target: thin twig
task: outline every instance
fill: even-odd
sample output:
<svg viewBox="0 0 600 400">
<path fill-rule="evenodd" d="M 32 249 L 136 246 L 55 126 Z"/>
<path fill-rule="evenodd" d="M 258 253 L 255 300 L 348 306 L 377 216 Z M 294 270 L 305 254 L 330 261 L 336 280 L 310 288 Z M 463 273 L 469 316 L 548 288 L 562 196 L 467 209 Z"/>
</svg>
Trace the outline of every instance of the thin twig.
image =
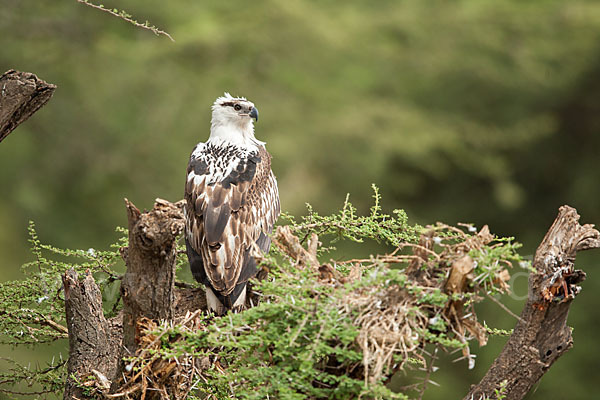
<svg viewBox="0 0 600 400">
<path fill-rule="evenodd" d="M 184 282 L 176 281 L 174 284 L 176 287 L 188 289 L 194 289 L 198 287 L 199 286 L 194 285 Z"/>
<path fill-rule="evenodd" d="M 419 400 L 423 399 L 423 397 L 428 385 L 431 381 L 430 380 L 431 375 L 434 370 L 434 364 L 437 358 L 437 354 L 439 345 L 436 344 L 436 345 L 433 352 L 431 356 L 431 361 L 427 369 L 426 374 L 424 378 L 423 384 L 420 391 L 419 396 Z"/>
<path fill-rule="evenodd" d="M 48 326 L 56 331 L 65 335 L 68 335 L 68 329 L 64 326 L 50 319 L 46 318 L 47 319 L 40 319 L 38 322 L 42 325 Z"/>
<path fill-rule="evenodd" d="M 299 335 L 307 322 L 308 318 L 312 315 L 308 313 L 307 313 L 302 321 L 293 337 L 292 337 L 288 346 L 290 349 L 291 347 Z"/>
<path fill-rule="evenodd" d="M 148 30 L 152 31 L 156 35 L 163 35 L 167 37 L 172 41 L 175 42 L 175 41 L 170 34 L 153 26 L 150 26 L 148 22 L 142 24 L 132 19 L 130 15 L 121 10 L 120 12 L 116 12 L 113 10 L 106 8 L 102 5 L 97 5 L 92 3 L 87 0 L 77 0 L 77 2 L 81 3 L 88 6 L 108 13 L 114 16 L 124 20 L 132 24 L 137 27 Z"/>
<path fill-rule="evenodd" d="M 519 321 L 523 321 L 522 320 L 519 316 L 514 313 L 503 304 L 495 298 L 488 293 L 487 292 L 485 293 L 488 298 L 494 302 L 509 314 L 515 318 Z"/>
</svg>

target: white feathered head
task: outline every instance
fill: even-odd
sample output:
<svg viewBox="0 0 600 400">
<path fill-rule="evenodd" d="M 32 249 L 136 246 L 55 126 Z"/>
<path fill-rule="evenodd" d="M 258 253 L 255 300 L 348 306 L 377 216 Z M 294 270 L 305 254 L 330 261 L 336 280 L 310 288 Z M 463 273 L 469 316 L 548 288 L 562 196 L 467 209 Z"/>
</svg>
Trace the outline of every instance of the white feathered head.
<svg viewBox="0 0 600 400">
<path fill-rule="evenodd" d="M 230 122 L 243 124 L 246 122 L 251 122 L 252 119 L 258 120 L 258 111 L 252 102 L 243 97 L 232 97 L 229 93 L 225 92 L 223 96 L 217 98 L 212 107 L 213 115 L 213 123 L 216 119 L 222 122 Z"/>
<path fill-rule="evenodd" d="M 233 97 L 227 92 L 222 96 L 217 98 L 212 107 L 211 134 L 211 138 L 216 139 L 218 138 L 228 142 L 244 146 L 253 146 L 264 143 L 259 141 L 254 138 L 254 130 L 253 119 L 258 122 L 258 110 L 252 102 L 243 97 Z"/>
</svg>

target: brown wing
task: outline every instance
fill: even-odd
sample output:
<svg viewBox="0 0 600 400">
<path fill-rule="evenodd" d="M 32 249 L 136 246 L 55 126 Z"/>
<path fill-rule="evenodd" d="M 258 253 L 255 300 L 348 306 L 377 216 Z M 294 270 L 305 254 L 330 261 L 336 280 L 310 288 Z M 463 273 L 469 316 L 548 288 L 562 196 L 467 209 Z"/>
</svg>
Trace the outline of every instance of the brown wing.
<svg viewBox="0 0 600 400">
<path fill-rule="evenodd" d="M 255 274 L 255 263 L 249 262 L 255 242 L 261 246 L 263 251 L 268 251 L 268 240 L 264 239 L 271 230 L 279 212 L 279 203 L 276 182 L 270 167 L 270 156 L 262 146 L 257 154 L 239 162 L 236 168 L 220 181 L 214 182 L 216 174 L 210 174 L 211 167 L 202 159 L 192 160 L 188 167 L 188 181 L 186 187 L 186 238 L 190 247 L 201 257 L 204 271 L 198 271 L 214 289 L 222 295 L 229 295 L 238 284 L 246 281 Z"/>
</svg>

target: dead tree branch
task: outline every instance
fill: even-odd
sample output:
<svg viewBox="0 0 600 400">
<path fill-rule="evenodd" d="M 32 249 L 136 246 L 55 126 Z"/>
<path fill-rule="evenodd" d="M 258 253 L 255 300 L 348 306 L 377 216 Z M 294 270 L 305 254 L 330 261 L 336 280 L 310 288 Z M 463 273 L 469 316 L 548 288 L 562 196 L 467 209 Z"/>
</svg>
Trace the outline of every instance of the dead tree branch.
<svg viewBox="0 0 600 400">
<path fill-rule="evenodd" d="M 571 330 L 566 324 L 569 309 L 574 298 L 582 289 L 577 285 L 587 277 L 584 272 L 573 268 L 577 251 L 600 248 L 600 233 L 590 223 L 582 226 L 578 223 L 580 217 L 574 209 L 564 205 L 536 252 L 533 264 L 536 272 L 529 276 L 529 297 L 513 333 L 500 354 L 479 384 L 473 386 L 465 399 L 472 400 L 495 398 L 495 391 L 505 387 L 504 400 L 522 399 L 541 378 L 558 358 L 573 346 Z"/>
<path fill-rule="evenodd" d="M 32 73 L 9 70 L 0 77 L 0 142 L 6 137 L 20 124 L 26 120 L 49 101 L 52 96 L 56 86 L 45 82 Z"/>
</svg>

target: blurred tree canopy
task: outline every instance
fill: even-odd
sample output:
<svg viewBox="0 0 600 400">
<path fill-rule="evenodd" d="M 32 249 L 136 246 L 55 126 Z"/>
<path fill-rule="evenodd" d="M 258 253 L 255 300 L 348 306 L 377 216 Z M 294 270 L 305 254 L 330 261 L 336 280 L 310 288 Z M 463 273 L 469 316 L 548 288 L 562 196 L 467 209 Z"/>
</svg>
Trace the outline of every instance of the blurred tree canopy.
<svg viewBox="0 0 600 400">
<path fill-rule="evenodd" d="M 171 33 L 175 43 L 73 1 L 30 2 L 3 0 L 0 16 L 0 72 L 13 68 L 32 72 L 59 86 L 50 103 L 0 145 L 0 256 L 3 280 L 19 277 L 18 266 L 28 259 L 26 221 L 35 220 L 41 238 L 62 248 L 104 247 L 115 239 L 114 226 L 126 223 L 122 197 L 149 207 L 156 196 L 175 201 L 182 198 L 185 166 L 193 145 L 208 138 L 211 103 L 225 91 L 251 99 L 262 112 L 256 136 L 267 142 L 279 182 L 283 209 L 294 214 L 302 213 L 306 201 L 325 213 L 340 207 L 348 191 L 359 208 L 370 204 L 370 183 L 377 183 L 389 208 L 405 208 L 412 220 L 487 223 L 499 234 L 516 236 L 531 254 L 562 203 L 576 207 L 586 222 L 600 221 L 600 165 L 600 2 L 589 0 L 490 1 L 486 0 L 329 1 L 179 2 L 128 0 L 105 5 L 120 8 Z M 555 397 L 590 398 L 600 346 L 591 339 L 600 324 L 598 309 L 585 310 L 584 304 L 594 305 L 594 288 L 600 291 L 600 277 L 592 272 L 574 311 L 575 349 L 552 369 L 532 399 L 552 393 Z M 490 356 L 481 355 L 476 371 L 467 374 L 462 366 L 440 376 L 440 397 L 458 398 L 481 375 L 497 351 L 490 347 Z"/>
</svg>

